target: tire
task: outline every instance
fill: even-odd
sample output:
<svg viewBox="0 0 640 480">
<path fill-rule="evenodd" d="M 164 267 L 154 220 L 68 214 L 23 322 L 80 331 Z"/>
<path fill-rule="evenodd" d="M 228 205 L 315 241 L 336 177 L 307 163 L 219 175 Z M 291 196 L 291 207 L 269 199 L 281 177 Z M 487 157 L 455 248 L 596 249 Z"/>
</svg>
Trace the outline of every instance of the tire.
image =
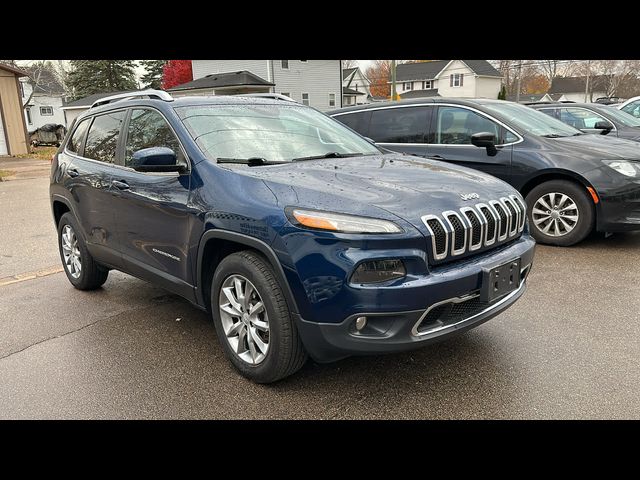
<svg viewBox="0 0 640 480">
<path fill-rule="evenodd" d="M 212 314 L 218 338 L 228 359 L 243 376 L 257 383 L 271 383 L 293 374 L 303 366 L 307 359 L 307 354 L 300 339 L 295 322 L 290 312 L 281 287 L 269 263 L 259 254 L 250 250 L 230 254 L 220 262 L 214 274 L 211 291 L 211 300 Z M 233 313 L 247 313 L 250 308 L 258 306 L 260 299 L 263 307 L 250 317 L 242 317 Z M 242 293 L 253 290 L 247 303 L 242 302 L 237 285 Z M 232 295 L 238 308 L 234 307 L 228 295 Z M 246 335 L 251 335 L 252 350 Z M 269 330 L 265 331 L 265 322 Z"/>
<path fill-rule="evenodd" d="M 573 245 L 585 239 L 594 230 L 595 220 L 594 206 L 583 186 L 564 180 L 553 180 L 538 185 L 526 196 L 527 212 L 531 232 L 538 243 L 567 247 Z M 563 197 L 554 194 L 566 195 L 567 199 Z M 555 200 L 555 205 L 551 205 L 551 200 Z M 558 234 L 554 231 L 558 225 Z M 556 208 L 546 209 L 547 206 Z M 572 228 L 566 229 L 567 224 Z M 546 214 L 551 211 L 551 216 Z"/>
<path fill-rule="evenodd" d="M 58 242 L 60 255 L 64 270 L 70 282 L 76 289 L 83 290 L 93 290 L 99 288 L 106 282 L 108 275 L 108 270 L 97 263 L 90 254 L 83 239 L 77 222 L 72 213 L 68 212 L 61 216 L 58 226 Z M 74 267 L 75 261 L 67 262 L 65 256 L 65 247 L 62 245 L 70 246 L 65 241 L 65 234 L 68 239 L 70 231 L 72 233 L 76 243 L 71 243 L 78 248 L 74 249 L 79 255 L 79 260 L 80 268 L 78 272 Z"/>
</svg>

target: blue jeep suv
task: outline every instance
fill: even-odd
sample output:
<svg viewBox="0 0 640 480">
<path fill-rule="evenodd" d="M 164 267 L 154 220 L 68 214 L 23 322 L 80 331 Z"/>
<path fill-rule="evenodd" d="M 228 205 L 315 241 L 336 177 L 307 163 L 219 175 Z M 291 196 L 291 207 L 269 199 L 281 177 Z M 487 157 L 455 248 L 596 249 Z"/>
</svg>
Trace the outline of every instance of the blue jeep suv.
<svg viewBox="0 0 640 480">
<path fill-rule="evenodd" d="M 518 192 L 502 180 L 474 170 L 414 156 L 386 152 L 332 118 L 282 97 L 230 96 L 173 98 L 163 91 L 147 91 L 101 99 L 77 119 L 52 161 L 50 194 L 62 261 L 69 281 L 80 290 L 99 289 L 113 268 L 164 287 L 211 313 L 219 339 L 228 358 L 243 375 L 259 383 L 273 382 L 296 372 L 310 355 L 317 362 L 329 362 L 352 355 L 399 351 L 414 348 L 476 326 L 510 307 L 523 293 L 533 259 L 535 242 L 529 233 L 524 200 Z"/>
</svg>

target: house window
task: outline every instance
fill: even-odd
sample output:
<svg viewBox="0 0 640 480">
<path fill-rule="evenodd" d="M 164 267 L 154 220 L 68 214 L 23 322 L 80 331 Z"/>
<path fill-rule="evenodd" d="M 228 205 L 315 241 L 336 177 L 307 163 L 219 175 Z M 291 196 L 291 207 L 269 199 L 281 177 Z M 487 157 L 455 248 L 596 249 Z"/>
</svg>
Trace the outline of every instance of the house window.
<svg viewBox="0 0 640 480">
<path fill-rule="evenodd" d="M 335 95 L 334 93 L 330 93 L 329 96 L 329 106 L 331 107 L 335 106 Z"/>
<path fill-rule="evenodd" d="M 302 102 L 303 104 L 308 106 L 310 104 L 309 101 L 309 93 L 302 93 Z"/>
<path fill-rule="evenodd" d="M 455 74 L 451 74 L 450 77 L 450 86 L 453 87 L 462 87 L 463 85 L 463 74 L 457 73 Z"/>
<path fill-rule="evenodd" d="M 299 60 L 303 63 L 307 63 L 308 60 Z"/>
<path fill-rule="evenodd" d="M 411 82 L 404 82 L 403 85 L 403 90 L 407 91 L 408 90 L 413 90 L 413 83 Z"/>
<path fill-rule="evenodd" d="M 53 108 L 50 106 L 41 106 L 40 109 L 40 115 L 43 116 L 52 116 L 53 114 Z"/>
<path fill-rule="evenodd" d="M 30 108 L 28 106 L 25 110 L 28 124 L 31 125 L 32 125 L 32 121 Z"/>
<path fill-rule="evenodd" d="M 432 89 L 433 87 L 433 81 L 431 80 L 427 81 L 423 81 L 422 84 L 422 89 L 424 90 L 428 89 Z"/>
<path fill-rule="evenodd" d="M 21 97 L 25 98 L 24 84 L 23 82 L 19 82 L 20 87 Z"/>
<path fill-rule="evenodd" d="M 289 61 L 287 60 L 281 60 L 281 68 L 284 69 L 289 69 Z"/>
</svg>

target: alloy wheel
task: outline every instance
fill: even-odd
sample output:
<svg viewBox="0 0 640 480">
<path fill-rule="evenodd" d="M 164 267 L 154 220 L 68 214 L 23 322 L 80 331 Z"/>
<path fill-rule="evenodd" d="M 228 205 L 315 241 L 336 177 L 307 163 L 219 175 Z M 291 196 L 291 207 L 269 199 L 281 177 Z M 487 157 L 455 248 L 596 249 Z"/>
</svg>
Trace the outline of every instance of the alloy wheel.
<svg viewBox="0 0 640 480">
<path fill-rule="evenodd" d="M 543 195 L 535 202 L 532 208 L 532 220 L 536 228 L 544 234 L 553 237 L 560 237 L 572 232 L 577 225 L 579 220 L 579 211 L 575 202 L 572 198 L 565 194 L 557 192 L 551 192 Z"/>
<path fill-rule="evenodd" d="M 269 348 L 269 322 L 268 315 L 260 294 L 254 285 L 242 275 L 235 274 L 227 277 L 222 284 L 219 295 L 219 313 L 226 340 L 237 355 L 244 361 L 253 365 L 261 363 L 265 358 Z"/>
<path fill-rule="evenodd" d="M 82 260 L 77 237 L 72 227 L 68 224 L 63 227 L 61 238 L 62 249 L 65 267 L 70 275 L 75 279 L 80 277 L 82 269 Z"/>
</svg>

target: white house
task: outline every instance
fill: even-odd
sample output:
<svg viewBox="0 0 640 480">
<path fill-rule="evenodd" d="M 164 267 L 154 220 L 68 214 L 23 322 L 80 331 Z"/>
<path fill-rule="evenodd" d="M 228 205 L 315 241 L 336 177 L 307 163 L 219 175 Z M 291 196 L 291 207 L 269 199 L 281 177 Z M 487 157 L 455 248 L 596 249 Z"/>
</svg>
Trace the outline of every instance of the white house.
<svg viewBox="0 0 640 480">
<path fill-rule="evenodd" d="M 397 92 L 403 99 L 433 96 L 479 98 L 497 98 L 501 87 L 502 75 L 487 60 L 437 60 L 425 62 L 400 64 L 396 68 L 396 78 Z"/>
<path fill-rule="evenodd" d="M 64 101 L 64 89 L 60 83 L 49 70 L 42 70 L 39 76 L 38 82 L 33 92 L 34 86 L 27 76 L 20 79 L 20 87 L 27 130 L 31 132 L 41 127 L 46 124 L 61 124 L 66 126 L 64 114 L 62 108 Z"/>
<path fill-rule="evenodd" d="M 343 105 L 345 106 L 369 103 L 372 101 L 372 96 L 370 90 L 370 81 L 357 66 L 353 68 L 348 68 L 343 70 L 343 81 L 342 85 L 343 91 Z"/>
<path fill-rule="evenodd" d="M 342 69 L 340 60 L 192 60 L 193 81 L 168 89 L 173 96 L 196 95 L 222 95 L 261 92 L 268 92 L 284 94 L 299 102 L 324 111 L 342 107 Z"/>
<path fill-rule="evenodd" d="M 548 92 L 552 96 L 557 95 L 561 95 L 563 100 L 578 102 L 592 102 L 598 98 L 607 96 L 607 78 L 602 75 L 590 77 L 589 86 L 589 92 L 585 101 L 585 93 L 587 86 L 586 77 L 558 77 L 554 78 Z"/>
</svg>

